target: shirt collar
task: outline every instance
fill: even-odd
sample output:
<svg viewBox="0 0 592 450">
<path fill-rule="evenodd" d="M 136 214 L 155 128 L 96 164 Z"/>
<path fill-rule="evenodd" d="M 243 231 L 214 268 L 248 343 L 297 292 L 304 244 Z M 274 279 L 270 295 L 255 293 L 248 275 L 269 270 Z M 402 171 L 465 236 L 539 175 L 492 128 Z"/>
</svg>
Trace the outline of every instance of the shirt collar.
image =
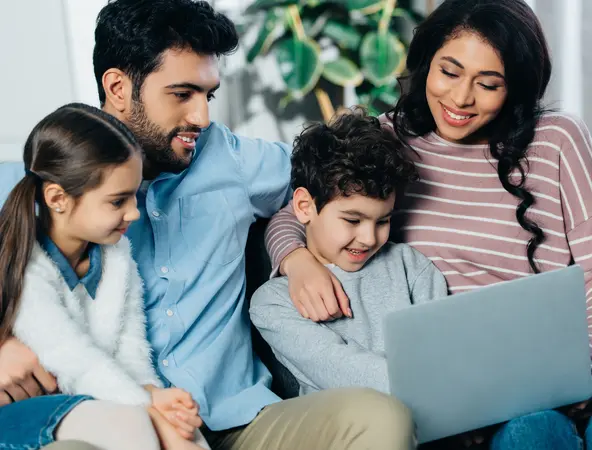
<svg viewBox="0 0 592 450">
<path fill-rule="evenodd" d="M 40 236 L 39 243 L 43 249 L 58 268 L 67 285 L 72 292 L 78 284 L 82 284 L 92 299 L 95 299 L 102 272 L 102 260 L 101 247 L 96 244 L 89 243 L 89 248 L 88 252 L 90 260 L 89 269 L 87 273 L 80 279 L 67 259 L 53 241 L 45 234 Z"/>
</svg>

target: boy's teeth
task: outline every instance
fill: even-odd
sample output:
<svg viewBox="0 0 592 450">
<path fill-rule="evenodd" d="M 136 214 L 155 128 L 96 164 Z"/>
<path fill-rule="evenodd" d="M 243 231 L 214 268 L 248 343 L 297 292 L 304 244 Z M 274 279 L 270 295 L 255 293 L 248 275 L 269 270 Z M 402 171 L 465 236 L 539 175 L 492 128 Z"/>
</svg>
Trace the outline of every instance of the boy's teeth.
<svg viewBox="0 0 592 450">
<path fill-rule="evenodd" d="M 181 136 L 177 136 L 177 137 L 185 142 L 189 143 L 193 142 L 193 139 L 187 137 Z"/>
</svg>

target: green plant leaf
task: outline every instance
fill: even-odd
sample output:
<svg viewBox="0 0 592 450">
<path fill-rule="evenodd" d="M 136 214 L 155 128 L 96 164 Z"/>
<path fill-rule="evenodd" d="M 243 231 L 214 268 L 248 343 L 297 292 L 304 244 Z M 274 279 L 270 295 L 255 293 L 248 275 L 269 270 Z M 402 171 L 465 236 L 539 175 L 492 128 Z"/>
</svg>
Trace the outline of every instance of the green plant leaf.
<svg viewBox="0 0 592 450">
<path fill-rule="evenodd" d="M 322 31 L 324 35 L 332 39 L 339 47 L 352 50 L 358 49 L 362 38 L 360 32 L 353 27 L 349 25 L 331 20 L 329 20 Z"/>
<path fill-rule="evenodd" d="M 393 107 L 394 107 L 400 97 L 400 93 L 397 87 L 393 84 L 387 85 L 375 88 L 371 92 L 371 97 Z"/>
<path fill-rule="evenodd" d="M 277 10 L 269 10 L 266 14 L 264 21 L 255 43 L 248 52 L 247 56 L 247 60 L 250 64 L 259 54 L 266 54 L 273 43 L 283 32 L 285 29 L 284 14 L 278 13 Z"/>
<path fill-rule="evenodd" d="M 347 9 L 351 11 L 357 11 L 365 15 L 372 14 L 382 9 L 385 0 L 347 0 Z"/>
<path fill-rule="evenodd" d="M 299 40 L 295 38 L 279 41 L 276 47 L 276 55 L 281 75 L 290 93 L 290 97 L 296 99 L 300 99 L 315 87 L 320 77 L 323 70 L 323 65 L 320 59 L 320 49 L 317 43 L 309 39 Z"/>
<path fill-rule="evenodd" d="M 302 0 L 256 0 L 246 9 L 245 14 L 252 14 L 264 10 L 270 9 L 275 7 L 292 5 L 294 4 L 298 4 L 302 3 Z"/>
<path fill-rule="evenodd" d="M 363 81 L 364 77 L 360 70 L 353 61 L 350 60 L 340 56 L 337 60 L 325 63 L 322 76 L 332 83 L 342 87 L 351 86 L 359 86 Z"/>
<path fill-rule="evenodd" d="M 376 86 L 382 86 L 387 84 L 394 83 L 395 79 L 402 71 L 404 67 L 405 55 L 405 50 L 404 46 L 394 34 L 389 31 L 384 33 L 370 32 L 364 36 L 360 50 L 360 56 L 362 71 L 367 79 Z"/>
<path fill-rule="evenodd" d="M 329 13 L 325 13 L 318 16 L 312 17 L 303 17 L 302 21 L 306 36 L 313 38 L 316 38 L 325 28 L 329 18 L 330 14 Z"/>
</svg>

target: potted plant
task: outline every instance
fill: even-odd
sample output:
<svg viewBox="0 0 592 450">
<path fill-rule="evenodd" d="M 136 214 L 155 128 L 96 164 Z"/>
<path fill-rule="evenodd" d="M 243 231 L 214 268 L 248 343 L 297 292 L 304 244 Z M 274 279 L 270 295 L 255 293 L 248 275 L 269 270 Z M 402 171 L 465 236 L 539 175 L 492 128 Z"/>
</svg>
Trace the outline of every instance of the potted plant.
<svg viewBox="0 0 592 450">
<path fill-rule="evenodd" d="M 405 69 L 406 47 L 400 33 L 402 27 L 416 24 L 421 18 L 408 7 L 397 7 L 397 0 L 256 0 L 247 10 L 247 14 L 261 16 L 261 22 L 257 38 L 247 54 L 247 62 L 252 63 L 261 55 L 272 52 L 275 56 L 287 93 L 278 106 L 283 109 L 290 102 L 300 100 L 308 95 L 315 95 L 324 119 L 329 119 L 342 104 L 334 105 L 327 90 L 336 86 L 352 95 L 355 103 L 365 106 L 372 114 L 378 114 L 394 105 L 399 95 L 396 79 Z"/>
</svg>

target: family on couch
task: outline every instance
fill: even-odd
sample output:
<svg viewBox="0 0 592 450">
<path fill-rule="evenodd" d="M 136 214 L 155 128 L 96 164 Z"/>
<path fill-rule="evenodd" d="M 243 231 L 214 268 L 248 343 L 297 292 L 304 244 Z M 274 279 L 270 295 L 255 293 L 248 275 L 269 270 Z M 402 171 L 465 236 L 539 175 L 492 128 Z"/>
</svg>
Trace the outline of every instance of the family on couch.
<svg viewBox="0 0 592 450">
<path fill-rule="evenodd" d="M 290 145 L 240 137 L 209 118 L 208 105 L 221 85 L 217 59 L 238 47 L 238 37 L 233 23 L 206 3 L 189 0 L 111 0 L 97 18 L 93 59 L 101 110 L 81 104 L 68 104 L 45 117 L 29 135 L 21 164 L 3 164 L 4 191 L 11 190 L 0 214 L 0 334 L 0 448 L 109 449 L 183 448 L 242 449 L 415 449 L 412 412 L 388 392 L 380 319 L 386 312 L 475 288 L 577 263 L 585 270 L 587 298 L 592 294 L 591 223 L 588 211 L 592 211 L 592 138 L 581 120 L 544 110 L 541 104 L 552 68 L 540 22 L 523 0 L 445 0 L 417 29 L 408 52 L 407 73 L 401 98 L 390 113 L 376 120 L 360 110 L 350 111 L 326 124 L 312 124 Z M 284 401 L 271 390 L 271 374 L 253 348 L 245 276 L 245 247 L 250 227 L 258 218 L 272 218 L 265 240 L 277 277 L 260 288 L 252 298 L 251 318 L 279 360 L 299 382 L 301 395 Z M 579 435 L 573 422 L 586 420 L 583 403 L 564 415 L 556 411 L 542 411 L 503 424 L 485 444 L 495 449 L 576 449 L 592 438 L 592 432 Z M 478 430 L 446 442 L 452 449 L 485 441 Z"/>
</svg>

